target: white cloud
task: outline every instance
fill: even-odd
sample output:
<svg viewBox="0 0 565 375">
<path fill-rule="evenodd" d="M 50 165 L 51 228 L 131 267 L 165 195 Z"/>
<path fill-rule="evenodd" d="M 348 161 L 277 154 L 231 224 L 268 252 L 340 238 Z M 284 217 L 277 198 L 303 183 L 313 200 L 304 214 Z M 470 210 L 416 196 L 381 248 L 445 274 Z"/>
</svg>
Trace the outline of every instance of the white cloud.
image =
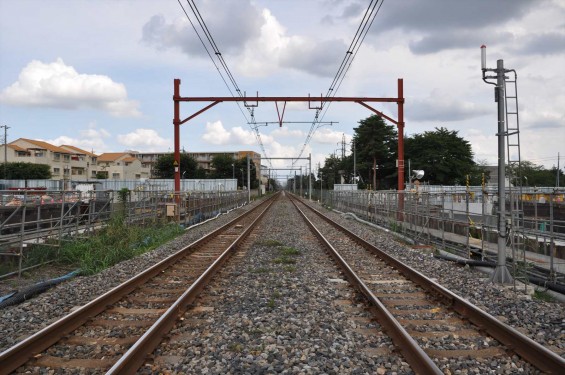
<svg viewBox="0 0 565 375">
<path fill-rule="evenodd" d="M 92 108 L 105 111 L 114 116 L 123 117 L 139 116 L 138 103 L 127 98 L 127 91 L 123 84 L 114 82 L 107 76 L 102 75 L 80 74 L 71 66 L 66 65 L 62 59 L 58 58 L 54 63 L 45 63 L 35 60 L 31 61 L 20 73 L 17 81 L 3 90 L 0 94 L 0 101 L 13 106 L 36 107 L 49 107 L 67 109 Z"/>
<path fill-rule="evenodd" d="M 171 140 L 162 138 L 155 130 L 151 129 L 136 129 L 135 131 L 122 135 L 118 135 L 117 138 L 119 143 L 131 149 L 140 149 L 146 151 L 161 151 L 168 146 L 172 144 Z"/>
<path fill-rule="evenodd" d="M 414 121 L 461 121 L 489 114 L 493 112 L 492 106 L 482 105 L 453 97 L 453 93 L 449 93 L 436 89 L 431 92 L 429 96 L 425 98 L 414 98 L 407 112 L 407 116 Z"/>
<path fill-rule="evenodd" d="M 207 142 L 214 145 L 225 145 L 230 143 L 230 136 L 231 136 L 230 132 L 225 129 L 221 121 L 216 121 L 212 123 L 208 122 L 205 127 L 205 132 L 202 136 L 202 139 Z"/>
<path fill-rule="evenodd" d="M 281 137 L 304 138 L 306 135 L 303 131 L 299 130 L 290 130 L 288 127 L 284 126 L 283 127 L 279 127 L 274 130 L 270 133 L 272 136 Z"/>
<path fill-rule="evenodd" d="M 97 154 L 110 151 L 104 140 L 111 137 L 111 134 L 106 130 L 102 128 L 97 128 L 96 123 L 90 123 L 87 129 L 80 130 L 78 133 L 80 136 L 76 138 L 65 136 L 60 136 L 54 139 L 44 140 L 47 142 L 54 145 L 71 145 Z"/>
<path fill-rule="evenodd" d="M 326 129 L 317 130 L 311 138 L 316 142 L 326 144 L 334 144 L 338 147 L 337 143 L 342 141 L 342 138 L 344 134 L 343 132 L 333 130 L 325 128 Z M 345 134 L 345 140 L 348 144 L 351 140 L 351 135 Z"/>
<path fill-rule="evenodd" d="M 255 135 L 252 131 L 243 129 L 244 128 L 238 127 L 234 127 L 231 131 L 231 141 L 240 144 L 247 145 L 251 145 L 256 144 L 256 140 Z"/>
</svg>

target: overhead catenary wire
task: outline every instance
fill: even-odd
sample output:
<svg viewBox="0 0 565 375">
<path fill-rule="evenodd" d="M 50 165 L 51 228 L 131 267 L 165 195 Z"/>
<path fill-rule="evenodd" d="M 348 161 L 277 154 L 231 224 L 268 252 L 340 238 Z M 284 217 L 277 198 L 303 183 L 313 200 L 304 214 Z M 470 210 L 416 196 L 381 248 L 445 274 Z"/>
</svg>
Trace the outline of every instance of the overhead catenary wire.
<svg viewBox="0 0 565 375">
<path fill-rule="evenodd" d="M 350 45 L 338 69 L 326 94 L 325 98 L 335 97 L 361 46 L 377 15 L 384 1 L 372 0 L 368 6 Z M 331 103 L 322 101 L 320 107 L 316 111 L 312 124 L 303 146 L 298 157 L 300 158 L 304 152 L 306 147 L 321 123 Z M 326 102 L 329 105 L 325 106 Z M 322 110 L 323 112 L 320 117 Z"/>
<path fill-rule="evenodd" d="M 180 0 L 177 0 L 192 27 L 205 50 L 211 60 L 232 97 L 236 97 L 227 81 L 228 79 L 229 80 L 234 90 L 240 98 L 244 97 L 241 91 L 222 54 L 211 33 L 193 0 L 186 0 L 188 5 L 208 43 L 222 68 L 224 71 L 224 75 L 214 59 L 204 40 L 198 31 L 194 23 Z M 241 107 L 240 103 L 236 102 L 237 105 L 245 120 L 250 126 L 265 157 L 267 157 L 267 154 L 263 144 L 257 123 L 255 119 L 253 108 L 247 107 L 249 114 L 249 119 Z M 223 75 L 227 76 L 227 80 Z M 268 158 L 269 165 L 271 164 Z"/>
</svg>

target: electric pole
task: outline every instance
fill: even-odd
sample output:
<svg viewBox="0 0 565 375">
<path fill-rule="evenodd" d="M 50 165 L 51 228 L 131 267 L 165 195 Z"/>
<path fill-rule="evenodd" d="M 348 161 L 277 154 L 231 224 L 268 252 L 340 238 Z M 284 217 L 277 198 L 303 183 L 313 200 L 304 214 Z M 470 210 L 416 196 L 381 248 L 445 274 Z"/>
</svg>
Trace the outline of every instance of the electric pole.
<svg viewBox="0 0 565 375">
<path fill-rule="evenodd" d="M 9 127 L 6 125 L 2 125 L 0 128 L 4 128 L 4 180 L 7 180 L 8 178 L 7 167 L 7 130 L 11 127 Z"/>
</svg>

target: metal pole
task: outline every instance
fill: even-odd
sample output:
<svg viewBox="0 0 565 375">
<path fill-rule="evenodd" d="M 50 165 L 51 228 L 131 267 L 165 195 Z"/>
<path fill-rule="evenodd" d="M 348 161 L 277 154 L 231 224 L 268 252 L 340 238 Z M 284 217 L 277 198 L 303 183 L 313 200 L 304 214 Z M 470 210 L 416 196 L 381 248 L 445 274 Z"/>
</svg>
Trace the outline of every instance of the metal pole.
<svg viewBox="0 0 565 375">
<path fill-rule="evenodd" d="M 180 89 L 181 79 L 174 79 L 174 117 L 173 121 L 174 129 L 174 187 L 176 199 L 176 203 L 178 204 L 180 199 L 178 195 L 180 191 L 180 122 L 181 124 L 180 115 Z"/>
<path fill-rule="evenodd" d="M 311 201 L 311 193 L 312 189 L 311 182 L 311 163 L 312 159 L 311 156 L 311 152 L 309 155 L 308 161 L 309 159 L 309 172 L 308 177 L 309 185 L 308 190 L 309 188 L 309 201 Z"/>
<path fill-rule="evenodd" d="M 6 180 L 8 179 L 7 168 L 7 129 L 11 128 L 6 125 L 2 125 L 0 128 L 4 128 L 4 180 Z"/>
<path fill-rule="evenodd" d="M 498 238 L 497 245 L 498 255 L 496 268 L 490 279 L 492 282 L 504 284 L 508 284 L 512 283 L 512 278 L 506 266 L 506 242 L 507 238 L 506 223 L 506 207 L 505 184 L 505 94 L 504 90 L 505 86 L 505 73 L 503 59 L 497 60 L 497 84 L 495 88 L 496 93 L 495 97 L 498 104 L 498 202 Z"/>
<path fill-rule="evenodd" d="M 248 198 L 247 202 L 249 205 L 250 201 L 250 158 L 248 153 L 247 155 L 247 182 Z"/>
<path fill-rule="evenodd" d="M 355 140 L 353 140 L 353 174 L 355 183 L 357 186 L 356 171 L 356 149 Z"/>
<path fill-rule="evenodd" d="M 299 186 L 300 194 L 301 198 L 303 198 L 302 187 L 303 174 L 302 173 L 302 165 L 300 168 L 300 182 Z"/>
</svg>

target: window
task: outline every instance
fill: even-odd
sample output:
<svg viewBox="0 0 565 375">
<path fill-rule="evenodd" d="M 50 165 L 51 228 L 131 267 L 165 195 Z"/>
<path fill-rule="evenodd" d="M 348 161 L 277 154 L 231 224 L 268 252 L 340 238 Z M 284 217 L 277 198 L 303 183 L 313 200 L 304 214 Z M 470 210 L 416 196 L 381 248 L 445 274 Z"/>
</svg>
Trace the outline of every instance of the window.
<svg viewBox="0 0 565 375">
<path fill-rule="evenodd" d="M 59 175 L 60 173 L 60 168 L 53 168 L 53 174 L 55 175 Z"/>
<path fill-rule="evenodd" d="M 65 161 L 69 161 L 70 159 L 70 155 L 66 154 L 63 155 L 63 160 Z"/>
<path fill-rule="evenodd" d="M 56 161 L 60 161 L 61 157 L 61 154 L 59 153 L 54 153 L 54 160 Z"/>
<path fill-rule="evenodd" d="M 112 178 L 114 179 L 118 179 L 120 178 L 120 174 L 118 173 L 112 173 Z"/>
<path fill-rule="evenodd" d="M 135 178 L 138 179 L 142 178 L 141 177 L 141 175 L 139 174 L 135 174 Z"/>
</svg>

